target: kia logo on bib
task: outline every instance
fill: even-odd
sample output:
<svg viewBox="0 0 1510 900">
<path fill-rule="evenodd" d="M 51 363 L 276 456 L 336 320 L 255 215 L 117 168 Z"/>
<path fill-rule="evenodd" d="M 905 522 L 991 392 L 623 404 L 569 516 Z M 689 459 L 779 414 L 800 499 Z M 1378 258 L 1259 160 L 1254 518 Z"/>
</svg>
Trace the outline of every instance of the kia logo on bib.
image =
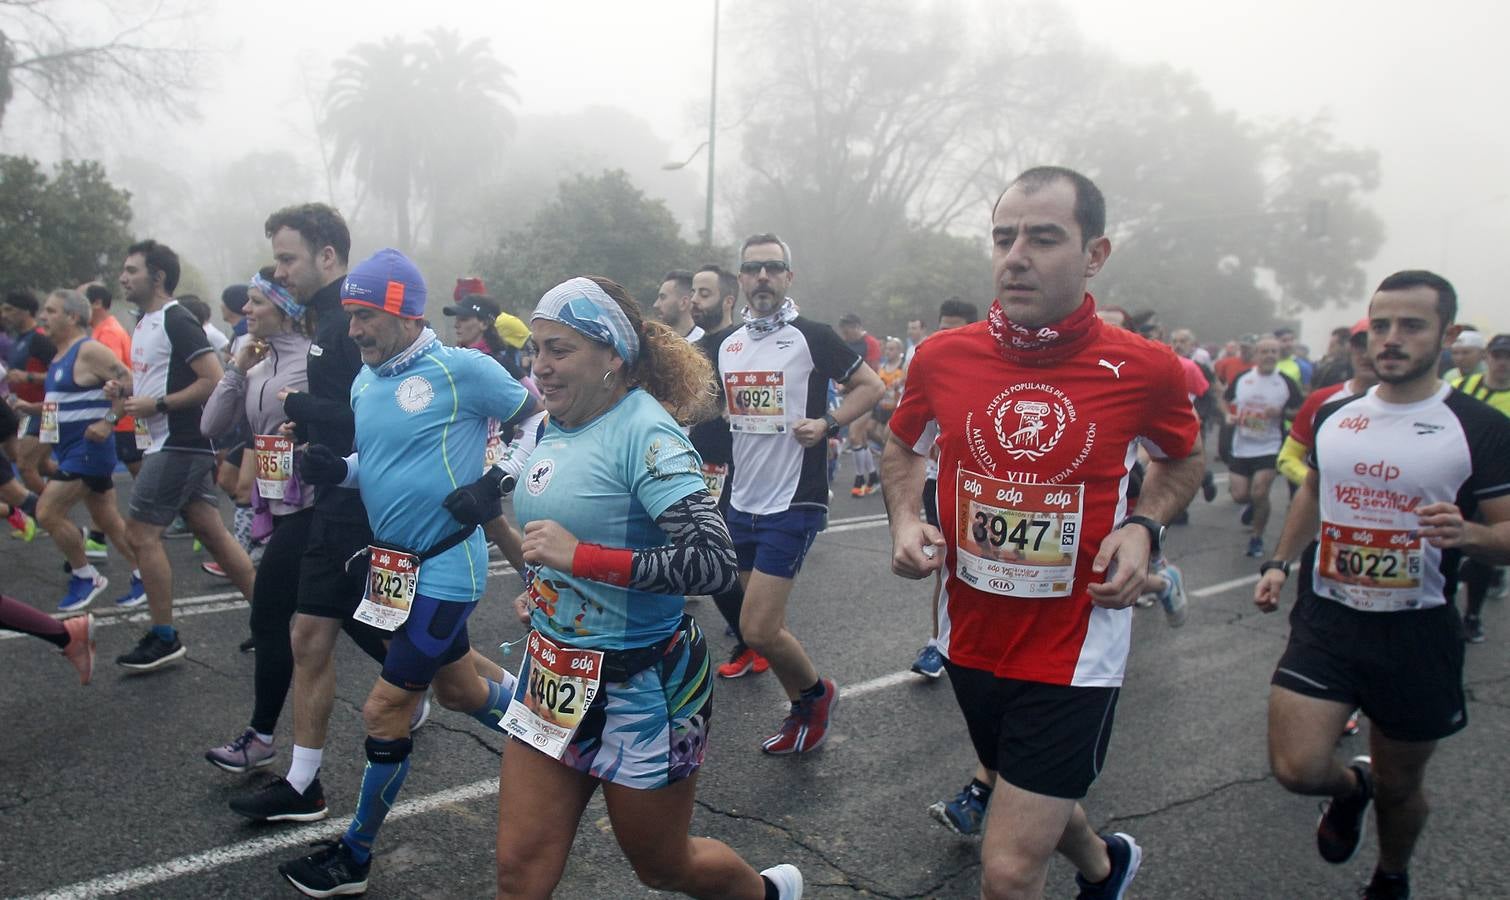
<svg viewBox="0 0 1510 900">
<path fill-rule="evenodd" d="M 1009 580 L 998 578 L 993 578 L 988 583 L 991 590 L 1000 593 L 1011 593 L 1015 588 L 1015 584 Z"/>
</svg>

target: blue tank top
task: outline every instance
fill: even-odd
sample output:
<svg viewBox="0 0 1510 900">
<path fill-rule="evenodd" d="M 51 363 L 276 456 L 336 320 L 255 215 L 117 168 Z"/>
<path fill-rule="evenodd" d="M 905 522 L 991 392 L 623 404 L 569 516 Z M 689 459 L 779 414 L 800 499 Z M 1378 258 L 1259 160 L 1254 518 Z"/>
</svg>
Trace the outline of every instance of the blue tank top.
<svg viewBox="0 0 1510 900">
<path fill-rule="evenodd" d="M 44 404 L 56 404 L 58 436 L 54 451 L 62 468 L 73 474 L 109 475 L 113 470 L 115 461 L 114 441 L 92 442 L 87 440 L 84 433 L 91 424 L 103 418 L 111 411 L 112 403 L 104 394 L 102 384 L 83 388 L 74 379 L 74 368 L 80 349 L 92 339 L 85 338 L 76 342 L 50 365 L 45 380 Z"/>
</svg>

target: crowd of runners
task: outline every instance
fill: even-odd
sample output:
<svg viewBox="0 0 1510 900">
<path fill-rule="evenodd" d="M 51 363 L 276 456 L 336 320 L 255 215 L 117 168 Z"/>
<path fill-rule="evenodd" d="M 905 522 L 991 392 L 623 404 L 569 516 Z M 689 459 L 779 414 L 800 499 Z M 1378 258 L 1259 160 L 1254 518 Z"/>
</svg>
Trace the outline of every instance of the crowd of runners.
<svg viewBox="0 0 1510 900">
<path fill-rule="evenodd" d="M 1095 832 L 1081 804 L 1105 762 L 1137 605 L 1159 604 L 1174 628 L 1186 619 L 1184 573 L 1164 556 L 1164 538 L 1197 493 L 1217 499 L 1208 456 L 1221 458 L 1257 573 L 1254 603 L 1272 613 L 1296 583 L 1289 642 L 1274 671 L 1269 703 L 1270 765 L 1286 790 L 1326 798 L 1315 841 L 1329 863 L 1354 857 L 1372 805 L 1380 852 L 1365 898 L 1407 898 L 1410 855 L 1427 817 L 1422 785 L 1435 742 L 1465 727 L 1463 644 L 1483 640 L 1482 610 L 1510 553 L 1510 339 L 1457 324 L 1453 286 L 1431 271 L 1402 270 L 1381 282 L 1362 321 L 1336 330 L 1315 362 L 1285 327 L 1210 347 L 1153 315 L 1098 305 L 1086 287 L 1112 254 L 1101 191 L 1079 172 L 1048 166 L 1025 171 L 1000 194 L 990 220 L 994 299 L 948 298 L 908 321 L 903 336 L 876 338 L 852 312 L 831 326 L 804 316 L 793 297 L 798 258 L 777 234 L 748 236 L 733 263 L 670 271 L 644 308 L 608 277 L 572 277 L 514 316 L 475 277 L 456 280 L 447 342 L 430 326 L 425 277 L 405 255 L 385 248 L 353 264 L 347 223 L 322 203 L 280 209 L 266 220 L 270 264 L 221 295 L 227 340 L 199 298 L 176 295 L 181 263 L 169 246 L 149 239 L 130 246 L 117 284 L 9 293 L 0 500 L 18 538 L 46 531 L 65 561 L 56 616 L 0 595 L 0 626 L 53 643 L 88 685 L 94 670 L 93 605 L 111 584 L 102 569 L 127 573 L 115 608 L 147 607 L 152 625 L 117 665 L 147 672 L 185 658 L 164 537 L 190 533 L 250 605 L 251 709 L 204 758 L 233 774 L 274 766 L 287 745 L 284 773 L 229 801 L 230 812 L 260 822 L 310 822 L 330 814 L 320 777 L 335 689 L 334 651 L 342 631 L 377 664 L 363 712 L 366 765 L 346 833 L 277 868 L 293 887 L 316 898 L 365 892 L 383 819 L 398 799 L 433 700 L 503 734 L 496 863 L 498 896 L 548 897 L 562 878 L 584 806 L 601 787 L 617 841 L 644 885 L 700 897 L 801 898 L 803 875 L 787 862 L 758 871 L 724 843 L 688 834 L 698 774 L 709 741 L 715 680 L 773 673 L 791 704 L 758 751 L 805 755 L 825 745 L 840 690 L 786 621 L 804 559 L 826 520 L 837 467 L 849 459 L 853 496 L 884 495 L 896 575 L 922 581 L 916 673 L 950 680 L 978 766 L 957 797 L 918 804 L 951 830 L 980 839 L 982 896 L 1039 897 L 1056 850 L 1076 868 L 1079 898 L 1122 898 L 1143 857 L 1132 834 Z M 528 630 L 512 673 L 473 648 L 467 621 L 486 590 L 490 544 L 523 580 L 512 607 Z M 685 598 L 709 595 L 735 645 L 728 661 L 715 661 Z M 1343 761 L 1336 738 L 1366 717 L 1370 754 Z M 1280 528 L 1271 528 L 1273 484 L 1282 474 L 1292 494 Z M 118 465 L 131 477 L 124 519 L 114 493 Z"/>
</svg>

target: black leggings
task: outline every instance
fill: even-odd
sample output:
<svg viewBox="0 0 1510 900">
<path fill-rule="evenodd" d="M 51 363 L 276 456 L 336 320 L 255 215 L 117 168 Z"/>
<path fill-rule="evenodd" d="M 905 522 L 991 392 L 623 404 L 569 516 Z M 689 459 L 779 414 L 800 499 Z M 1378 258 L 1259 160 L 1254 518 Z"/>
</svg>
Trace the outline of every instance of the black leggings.
<svg viewBox="0 0 1510 900">
<path fill-rule="evenodd" d="M 273 533 L 267 542 L 254 584 L 250 625 L 255 645 L 254 707 L 250 725 L 258 733 L 272 734 L 286 701 L 293 674 L 293 654 L 291 644 L 291 622 L 298 604 L 298 590 L 301 561 L 309 536 L 314 513 L 311 508 L 276 518 Z M 380 664 L 385 660 L 386 652 L 379 632 L 348 619 L 342 626 L 361 649 Z"/>
</svg>

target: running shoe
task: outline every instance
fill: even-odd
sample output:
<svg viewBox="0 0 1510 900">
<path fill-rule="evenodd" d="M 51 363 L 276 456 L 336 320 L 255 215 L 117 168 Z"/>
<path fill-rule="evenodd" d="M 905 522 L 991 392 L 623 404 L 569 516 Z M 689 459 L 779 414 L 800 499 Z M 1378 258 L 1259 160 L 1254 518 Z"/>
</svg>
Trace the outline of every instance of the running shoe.
<svg viewBox="0 0 1510 900">
<path fill-rule="evenodd" d="M 851 496 L 857 498 L 865 496 L 868 492 L 866 487 L 862 484 L 856 486 L 851 489 Z"/>
<path fill-rule="evenodd" d="M 1262 538 L 1257 536 L 1250 537 L 1246 553 L 1247 557 L 1256 559 L 1263 558 L 1264 554 L 1264 547 Z"/>
<path fill-rule="evenodd" d="M 1360 727 L 1359 718 L 1360 710 L 1355 709 L 1350 715 L 1344 726 L 1343 732 L 1343 736 L 1357 736 L 1360 732 Z"/>
<path fill-rule="evenodd" d="M 1463 617 L 1463 623 L 1465 635 L 1465 640 L 1469 643 L 1481 643 L 1485 641 L 1485 635 L 1480 617 L 1475 615 L 1469 615 Z"/>
<path fill-rule="evenodd" d="M 423 696 L 421 702 L 411 715 L 410 730 L 411 734 L 421 728 L 427 723 L 431 713 L 431 700 L 428 690 Z"/>
<path fill-rule="evenodd" d="M 804 886 L 803 877 L 797 867 L 784 863 L 761 871 L 760 875 L 776 887 L 778 894 L 778 900 L 802 900 Z"/>
<path fill-rule="evenodd" d="M 103 560 L 108 558 L 108 547 L 105 542 L 93 540 L 86 535 L 84 545 L 86 557 L 92 559 L 99 559 Z"/>
<path fill-rule="evenodd" d="M 216 561 L 210 560 L 201 563 L 200 568 L 206 573 L 219 578 L 229 578 L 224 569 Z"/>
<path fill-rule="evenodd" d="M 931 643 L 921 649 L 910 669 L 912 672 L 923 675 L 931 679 L 938 679 L 944 672 L 944 660 L 940 651 Z"/>
<path fill-rule="evenodd" d="M 1254 509 L 1252 503 L 1247 503 L 1244 507 L 1240 516 L 1240 523 L 1245 526 L 1251 526 L 1254 515 Z"/>
<path fill-rule="evenodd" d="M 719 677 L 728 679 L 739 678 L 751 673 L 758 674 L 763 673 L 769 669 L 769 662 L 762 655 L 745 645 L 740 643 L 734 649 L 728 662 L 718 666 L 717 673 Z"/>
<path fill-rule="evenodd" d="M 1359 789 L 1347 797 L 1328 799 L 1322 803 L 1316 834 L 1318 851 L 1325 861 L 1335 864 L 1342 864 L 1351 860 L 1356 854 L 1366 831 L 1367 811 L 1373 795 L 1370 756 L 1358 756 L 1353 759 L 1349 766 L 1357 775 Z"/>
<path fill-rule="evenodd" d="M 1369 883 L 1360 892 L 1360 900 L 1409 900 L 1410 894 L 1410 889 L 1408 877 L 1405 873 L 1391 875 L 1381 872 L 1376 868 Z"/>
<path fill-rule="evenodd" d="M 191 536 L 192 532 L 181 517 L 177 517 L 171 525 L 164 530 L 163 535 L 164 538 L 172 539 L 183 538 Z"/>
<path fill-rule="evenodd" d="M 1183 575 L 1179 567 L 1169 563 L 1158 573 L 1163 575 L 1167 583 L 1165 590 L 1159 594 L 1158 599 L 1164 610 L 1170 628 L 1178 628 L 1185 624 L 1188 610 L 1188 602 L 1183 585 Z"/>
<path fill-rule="evenodd" d="M 320 849 L 309 855 L 279 865 L 279 872 L 295 887 L 307 896 L 322 898 L 341 895 L 359 895 L 365 893 L 371 861 L 358 862 L 344 840 L 336 839 L 310 844 Z"/>
<path fill-rule="evenodd" d="M 144 585 L 140 577 L 134 574 L 132 575 L 128 593 L 114 601 L 115 607 L 119 609 L 128 609 L 140 606 L 148 601 Z"/>
<path fill-rule="evenodd" d="M 1214 501 L 1217 494 L 1217 488 L 1214 479 L 1213 473 L 1208 469 L 1204 474 L 1201 485 L 1202 494 L 1204 499 L 1208 503 Z"/>
<path fill-rule="evenodd" d="M 37 528 L 35 520 L 18 507 L 13 507 L 6 519 L 13 529 L 12 537 L 28 542 L 34 539 Z"/>
<path fill-rule="evenodd" d="M 85 608 L 102 592 L 108 587 L 109 582 L 106 577 L 98 574 L 92 578 L 88 578 L 70 575 L 67 595 L 58 603 L 58 611 L 63 612 L 70 612 Z"/>
<path fill-rule="evenodd" d="M 78 671 L 82 685 L 87 685 L 91 682 L 95 656 L 94 619 L 93 614 L 87 613 L 81 616 L 72 617 L 62 622 L 69 637 L 69 643 L 59 651 Z"/>
<path fill-rule="evenodd" d="M 243 733 L 226 744 L 207 751 L 204 755 L 209 762 L 226 771 L 239 774 L 272 764 L 277 754 L 272 743 L 260 740 L 253 729 L 248 728 Z"/>
<path fill-rule="evenodd" d="M 832 679 L 822 678 L 823 693 L 816 698 L 794 701 L 790 712 L 777 732 L 762 743 L 762 750 L 768 754 L 777 755 L 807 752 L 819 748 L 826 740 L 831 714 L 838 697 L 838 690 Z"/>
<path fill-rule="evenodd" d="M 172 641 L 165 641 L 149 630 L 139 642 L 136 648 L 130 652 L 117 657 L 116 663 L 124 668 L 138 671 L 149 671 L 154 670 L 186 656 L 186 649 L 176 634 Z"/>
<path fill-rule="evenodd" d="M 1099 835 L 1106 844 L 1112 871 L 1105 880 L 1097 883 L 1088 882 L 1078 872 L 1075 879 L 1078 887 L 1077 900 L 1121 900 L 1125 897 L 1127 889 L 1133 880 L 1141 864 L 1142 851 L 1134 839 L 1125 833 Z"/>
<path fill-rule="evenodd" d="M 329 815 L 323 794 L 323 788 L 318 777 L 313 780 L 303 793 L 298 792 L 286 779 L 279 777 L 254 792 L 233 798 L 228 803 L 233 812 L 257 822 L 310 822 L 324 819 Z"/>
<path fill-rule="evenodd" d="M 244 653 L 248 653 L 255 652 L 256 648 L 256 640 L 255 636 L 249 636 L 238 645 L 239 652 Z"/>
<path fill-rule="evenodd" d="M 955 833 L 967 837 L 980 837 L 990 795 L 990 790 L 984 788 L 972 779 L 953 800 L 936 802 L 928 807 L 928 811 L 933 818 Z"/>
</svg>

